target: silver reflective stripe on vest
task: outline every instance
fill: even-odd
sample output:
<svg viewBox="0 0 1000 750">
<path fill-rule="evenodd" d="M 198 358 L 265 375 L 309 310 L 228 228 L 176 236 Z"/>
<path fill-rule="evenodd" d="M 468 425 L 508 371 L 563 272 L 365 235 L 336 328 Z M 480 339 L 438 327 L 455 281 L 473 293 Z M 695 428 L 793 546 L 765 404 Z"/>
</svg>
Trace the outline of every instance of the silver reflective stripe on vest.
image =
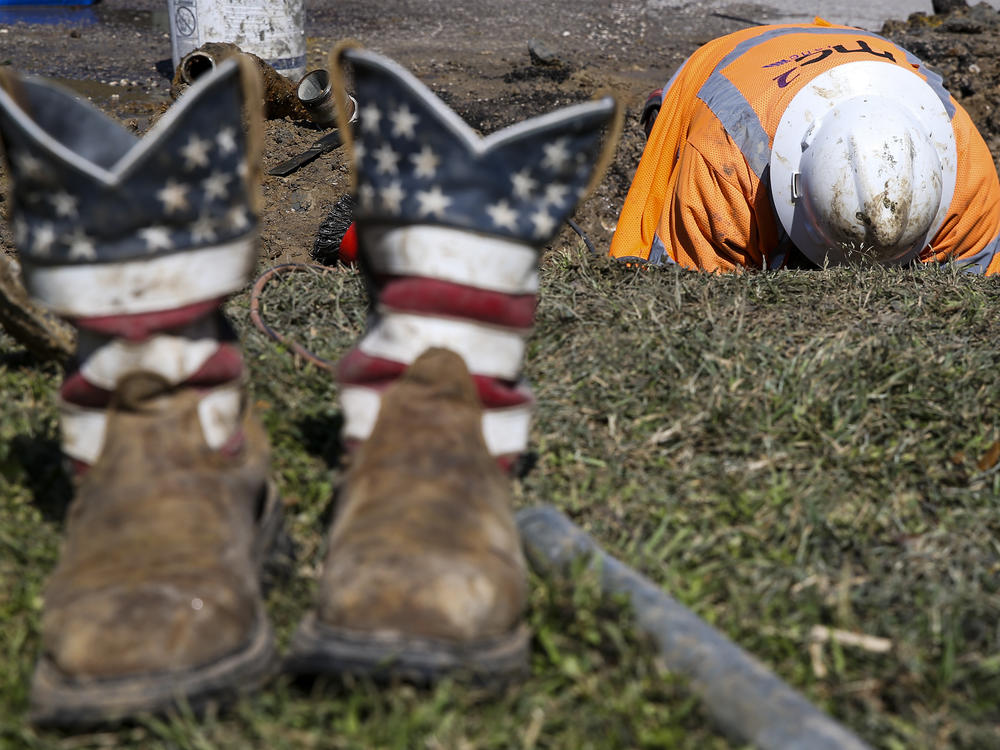
<svg viewBox="0 0 1000 750">
<path fill-rule="evenodd" d="M 714 71 L 697 96 L 704 102 L 720 121 L 729 136 L 740 149 L 750 168 L 760 178 L 770 159 L 770 140 L 755 111 L 737 87 L 721 74 Z"/>
<path fill-rule="evenodd" d="M 655 265 L 675 264 L 676 262 L 667 251 L 664 243 L 657 233 L 654 233 L 654 236 L 650 251 L 648 262 Z"/>
<path fill-rule="evenodd" d="M 788 234 L 779 220 L 777 221 L 778 235 L 778 240 L 773 255 L 770 255 L 766 252 L 763 253 L 763 260 L 765 268 L 769 270 L 776 270 L 781 268 L 785 264 L 788 254 L 788 248 L 791 244 Z M 770 172 L 769 168 L 761 179 L 761 186 L 768 191 L 770 197 Z M 774 211 L 773 204 L 772 205 L 772 211 Z M 776 212 L 775 216 L 777 220 Z"/>
<path fill-rule="evenodd" d="M 811 27 L 792 27 L 769 30 L 740 43 L 720 61 L 701 88 L 697 95 L 720 121 L 727 133 L 741 151 L 748 164 L 759 179 L 770 160 L 770 139 L 751 104 L 736 87 L 721 71 L 732 62 L 754 47 L 776 37 L 789 34 L 816 34 L 847 33 L 860 37 L 873 38 L 888 41 L 880 35 L 858 29 L 849 30 Z M 939 75 L 927 69 L 920 60 L 900 47 L 908 62 L 919 66 L 928 83 L 942 102 L 950 118 L 954 115 L 955 109 Z"/>
<path fill-rule="evenodd" d="M 980 251 L 974 255 L 968 258 L 959 260 L 955 262 L 957 267 L 964 272 L 971 274 L 985 275 L 992 260 L 1000 248 L 1000 234 L 992 240 Z M 940 265 L 945 265 L 952 261 L 945 261 Z"/>
<path fill-rule="evenodd" d="M 781 268 L 785 261 L 786 257 L 786 252 L 779 252 L 772 256 L 764 255 L 764 261 L 765 267 L 769 270 L 777 270 Z"/>
</svg>

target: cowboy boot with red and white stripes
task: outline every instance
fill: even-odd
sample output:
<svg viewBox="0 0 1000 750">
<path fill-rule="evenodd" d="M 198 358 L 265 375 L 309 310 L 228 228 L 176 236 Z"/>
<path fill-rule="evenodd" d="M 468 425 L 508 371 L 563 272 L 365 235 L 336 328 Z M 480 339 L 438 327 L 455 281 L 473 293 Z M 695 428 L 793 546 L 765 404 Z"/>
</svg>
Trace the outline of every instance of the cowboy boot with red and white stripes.
<svg viewBox="0 0 1000 750">
<path fill-rule="evenodd" d="M 506 129 L 483 139 L 405 70 L 370 53 L 355 51 L 346 55 L 365 77 L 357 82 L 358 94 L 369 97 L 359 105 L 360 123 L 353 145 L 357 186 L 356 224 L 362 265 L 372 297 L 369 324 L 363 338 L 341 362 L 338 375 L 346 441 L 353 444 L 368 438 L 379 410 L 381 393 L 427 348 L 441 345 L 461 355 L 470 369 L 484 408 L 483 431 L 490 452 L 505 466 L 527 450 L 534 397 L 521 377 L 526 341 L 532 329 L 538 290 L 539 250 L 551 240 L 585 193 L 603 155 L 600 134 L 615 108 L 611 99 L 577 105 Z"/>
<path fill-rule="evenodd" d="M 262 429 L 246 410 L 241 352 L 219 308 L 223 299 L 247 283 L 257 256 L 256 218 L 248 175 L 260 153 L 251 136 L 260 100 L 255 71 L 235 59 L 198 81 L 141 140 L 78 98 L 41 79 L 0 76 L 0 129 L 12 179 L 12 219 L 27 288 L 32 295 L 78 328 L 78 355 L 59 392 L 63 448 L 75 468 L 76 488 L 59 563 L 46 585 L 41 626 L 42 649 L 30 692 L 36 722 L 78 727 L 165 709 L 181 700 L 194 705 L 258 685 L 272 672 L 276 656 L 257 578 L 265 549 L 278 530 L 280 504 L 268 481 L 269 448 Z"/>
<path fill-rule="evenodd" d="M 529 637 L 521 618 L 526 596 L 525 566 L 512 513 L 509 480 L 502 470 L 527 449 L 533 398 L 520 373 L 537 301 L 539 249 L 551 240 L 583 194 L 613 144 L 602 140 L 602 130 L 613 121 L 617 110 L 611 98 L 580 104 L 481 138 L 421 83 L 395 63 L 367 51 L 334 52 L 331 69 L 348 62 L 353 70 L 360 117 L 353 145 L 357 187 L 356 222 L 360 263 L 372 297 L 367 331 L 340 364 L 338 373 L 347 442 L 358 446 L 340 492 L 316 607 L 296 632 L 290 665 L 294 671 L 356 672 L 430 679 L 445 672 L 468 671 L 483 679 L 503 679 L 526 668 Z"/>
</svg>

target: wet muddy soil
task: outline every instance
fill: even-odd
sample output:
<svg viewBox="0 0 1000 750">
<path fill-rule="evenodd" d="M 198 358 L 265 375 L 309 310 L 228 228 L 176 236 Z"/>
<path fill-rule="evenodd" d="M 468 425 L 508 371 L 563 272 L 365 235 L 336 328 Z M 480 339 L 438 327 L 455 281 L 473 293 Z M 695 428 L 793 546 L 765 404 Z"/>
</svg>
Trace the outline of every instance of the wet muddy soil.
<svg viewBox="0 0 1000 750">
<path fill-rule="evenodd" d="M 307 30 L 308 68 L 326 67 L 326 54 L 340 38 L 352 37 L 406 65 L 475 128 L 485 133 L 609 90 L 619 96 L 626 109 L 625 131 L 604 181 L 573 217 L 600 250 L 606 249 L 644 142 L 637 116 L 648 92 L 664 83 L 676 66 L 702 42 L 747 25 L 732 16 L 708 12 L 696 3 L 673 9 L 650 10 L 651 3 L 538 0 L 530 4 L 515 0 L 455 4 L 444 19 L 437 3 L 400 0 L 376 3 L 348 1 L 308 3 Z M 170 101 L 172 68 L 165 2 L 134 0 L 125 4 L 105 2 L 72 10 L 0 11 L 0 63 L 22 72 L 55 77 L 141 135 Z M 985 5 L 888 22 L 881 31 L 941 71 L 949 90 L 966 106 L 996 157 L 1000 152 L 1000 13 Z M 326 154 L 285 177 L 265 176 L 263 183 L 262 252 L 265 262 L 309 261 L 318 227 L 333 205 L 348 191 L 349 177 L 342 151 Z M 263 165 L 265 171 L 304 150 L 326 131 L 285 116 L 267 121 Z M 580 242 L 567 226 L 552 244 Z M 0 244 L 9 251 L 12 239 L 6 226 L 0 229 Z"/>
</svg>

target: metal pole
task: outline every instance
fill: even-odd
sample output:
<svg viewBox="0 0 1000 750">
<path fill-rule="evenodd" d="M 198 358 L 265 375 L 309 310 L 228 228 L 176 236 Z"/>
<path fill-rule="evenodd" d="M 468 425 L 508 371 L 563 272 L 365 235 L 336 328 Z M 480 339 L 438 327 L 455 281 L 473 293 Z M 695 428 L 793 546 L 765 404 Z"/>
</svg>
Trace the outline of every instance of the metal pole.
<svg viewBox="0 0 1000 750">
<path fill-rule="evenodd" d="M 519 511 L 517 519 L 526 555 L 537 573 L 550 578 L 564 575 L 576 559 L 589 558 L 589 566 L 599 572 L 603 593 L 628 595 L 640 628 L 653 637 L 668 668 L 689 678 L 692 689 L 701 696 L 708 710 L 727 734 L 766 750 L 857 750 L 870 747 L 775 676 L 766 667 L 643 576 L 603 551 L 594 540 L 552 506 L 539 506 Z"/>
</svg>

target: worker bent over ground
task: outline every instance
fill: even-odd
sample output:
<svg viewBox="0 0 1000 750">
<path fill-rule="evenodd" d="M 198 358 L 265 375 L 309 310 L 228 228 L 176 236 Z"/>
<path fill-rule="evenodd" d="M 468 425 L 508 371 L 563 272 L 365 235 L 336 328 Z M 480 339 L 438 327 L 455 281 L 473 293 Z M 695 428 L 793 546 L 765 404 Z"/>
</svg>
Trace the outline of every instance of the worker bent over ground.
<svg viewBox="0 0 1000 750">
<path fill-rule="evenodd" d="M 897 265 L 911 262 L 956 263 L 969 272 L 992 274 L 1000 271 L 997 252 L 1000 229 L 1000 185 L 989 149 L 964 109 L 944 89 L 941 78 L 908 51 L 873 33 L 816 19 L 814 24 L 752 27 L 711 41 L 689 57 L 660 94 L 651 98 L 643 115 L 649 138 L 619 219 L 609 254 L 619 259 L 721 272 L 747 268 L 813 267 L 866 261 Z"/>
</svg>

